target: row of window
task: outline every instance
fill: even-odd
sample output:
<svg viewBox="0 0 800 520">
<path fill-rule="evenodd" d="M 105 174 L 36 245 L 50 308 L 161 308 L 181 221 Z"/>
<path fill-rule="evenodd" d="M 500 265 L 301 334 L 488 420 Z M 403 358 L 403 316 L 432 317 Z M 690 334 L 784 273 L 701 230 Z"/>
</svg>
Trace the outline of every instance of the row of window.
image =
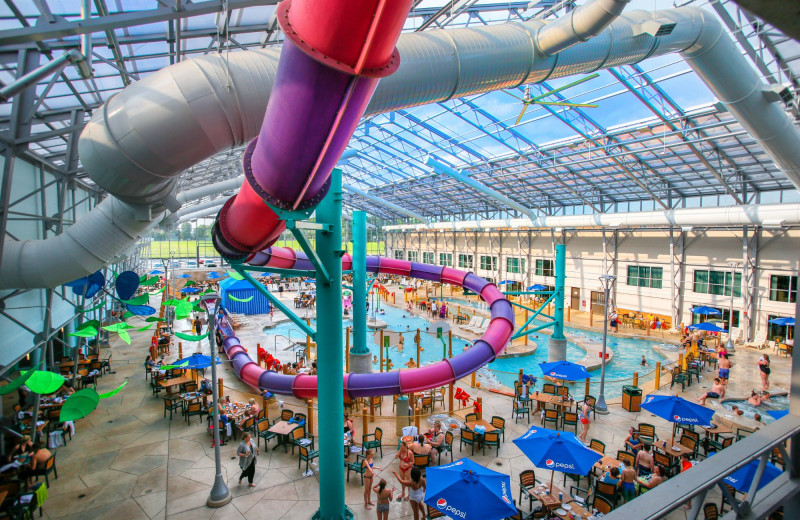
<svg viewBox="0 0 800 520">
<path fill-rule="evenodd" d="M 741 273 L 736 273 L 734 277 L 730 271 L 694 270 L 692 291 L 696 293 L 726 296 L 730 296 L 733 289 L 734 297 L 741 297 L 742 279 Z M 627 286 L 663 289 L 663 268 L 648 266 L 627 266 Z M 798 276 L 771 275 L 769 297 L 770 301 L 796 303 L 798 280 Z M 526 258 L 506 257 L 506 272 L 510 274 L 524 274 L 526 270 Z M 538 259 L 535 262 L 534 275 L 549 277 L 554 276 L 554 260 Z M 480 255 L 480 270 L 496 271 L 498 266 L 498 256 Z M 458 254 L 458 268 L 474 269 L 473 255 Z M 395 250 L 395 259 L 405 259 L 416 262 L 418 258 L 418 251 L 408 251 L 406 256 L 402 250 Z M 439 253 L 439 265 L 453 266 L 453 255 L 449 253 Z M 434 252 L 422 252 L 423 263 L 434 264 Z"/>
</svg>

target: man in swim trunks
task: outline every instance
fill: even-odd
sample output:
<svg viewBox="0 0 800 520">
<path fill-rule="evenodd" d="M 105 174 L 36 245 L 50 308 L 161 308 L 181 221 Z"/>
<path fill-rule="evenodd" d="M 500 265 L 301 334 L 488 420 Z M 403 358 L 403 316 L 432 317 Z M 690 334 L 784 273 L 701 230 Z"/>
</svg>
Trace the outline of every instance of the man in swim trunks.
<svg viewBox="0 0 800 520">
<path fill-rule="evenodd" d="M 728 383 L 729 378 L 730 368 L 733 366 L 729 359 L 727 353 L 719 355 L 719 378 L 726 388 Z"/>
<path fill-rule="evenodd" d="M 709 398 L 720 398 L 724 396 L 725 390 L 724 386 L 721 383 L 720 378 L 715 378 L 714 383 L 711 390 L 701 397 L 697 398 L 697 400 L 701 405 L 705 405 L 706 400 Z"/>
</svg>

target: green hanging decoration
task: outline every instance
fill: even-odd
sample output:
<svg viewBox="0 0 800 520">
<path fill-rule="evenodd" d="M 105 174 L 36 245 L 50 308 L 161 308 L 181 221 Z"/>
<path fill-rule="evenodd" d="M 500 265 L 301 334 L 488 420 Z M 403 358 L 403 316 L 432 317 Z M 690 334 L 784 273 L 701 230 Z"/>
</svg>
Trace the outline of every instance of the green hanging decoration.
<svg viewBox="0 0 800 520">
<path fill-rule="evenodd" d="M 197 284 L 198 283 L 192 280 L 188 280 L 185 284 L 184 286 L 186 287 L 190 287 L 193 286 Z"/>
<path fill-rule="evenodd" d="M 129 311 L 126 311 L 121 318 L 123 321 L 131 318 L 132 317 L 136 316 L 136 315 Z"/>
<path fill-rule="evenodd" d="M 58 374 L 48 371 L 36 370 L 27 381 L 26 386 L 34 393 L 45 395 L 56 392 L 65 382 L 65 378 Z M 29 371 L 21 372 L 22 375 Z"/>
<path fill-rule="evenodd" d="M 235 271 L 228 270 L 227 272 L 231 278 L 238 281 L 243 280 L 244 280 L 244 276 Z"/>
<path fill-rule="evenodd" d="M 147 322 L 166 322 L 166 319 L 164 318 L 156 317 L 150 316 L 152 317 L 148 317 L 144 320 Z"/>
<path fill-rule="evenodd" d="M 201 341 L 209 336 L 210 330 L 203 334 L 198 336 L 194 335 L 191 335 L 179 332 L 174 332 L 175 336 L 186 341 Z"/>
<path fill-rule="evenodd" d="M 124 322 L 120 322 L 112 325 L 102 327 L 103 329 L 108 331 L 117 333 L 120 339 L 121 339 L 128 344 L 131 344 L 131 339 L 126 329 L 136 328 Z"/>
<path fill-rule="evenodd" d="M 176 299 L 170 299 L 163 303 L 162 305 L 167 306 L 177 306 L 181 301 L 182 300 Z"/>
<path fill-rule="evenodd" d="M 147 274 L 140 276 L 139 279 L 140 285 L 143 282 L 147 280 L 148 276 Z"/>
<path fill-rule="evenodd" d="M 97 328 L 101 327 L 101 324 L 99 320 L 89 320 L 85 322 L 78 326 L 76 330 L 79 331 L 90 327 Z"/>
<path fill-rule="evenodd" d="M 73 333 L 67 333 L 68 336 L 75 337 L 93 338 L 98 334 L 98 330 L 93 327 L 85 327 Z"/>
<path fill-rule="evenodd" d="M 175 314 L 177 319 L 183 319 L 187 318 L 191 315 L 193 308 L 192 303 L 188 301 L 188 298 L 182 301 L 181 299 L 176 308 Z"/>
<path fill-rule="evenodd" d="M 99 394 L 99 399 L 106 399 L 112 397 L 122 390 L 126 385 L 128 381 L 126 379 L 120 386 L 113 390 L 109 392 L 101 394 Z"/>
<path fill-rule="evenodd" d="M 238 302 L 245 303 L 250 301 L 253 299 L 253 295 L 247 298 L 241 299 L 229 294 L 228 293 L 228 298 L 233 301 Z"/>
<path fill-rule="evenodd" d="M 25 384 L 27 381 L 36 371 L 32 370 L 21 372 L 21 376 L 17 378 L 4 386 L 0 387 L 0 396 L 8 394 L 16 390 Z"/>
<path fill-rule="evenodd" d="M 65 400 L 61 408 L 59 419 L 62 422 L 80 419 L 87 416 L 97 408 L 100 397 L 94 388 L 87 388 L 76 392 Z"/>
<path fill-rule="evenodd" d="M 157 283 L 158 283 L 159 279 L 156 275 L 152 277 L 148 278 L 145 280 L 140 282 L 140 286 L 151 286 Z"/>
<path fill-rule="evenodd" d="M 88 309 L 78 309 L 77 308 L 78 312 L 85 313 L 92 312 L 101 308 L 104 306 L 104 305 L 103 301 L 97 305 Z"/>
<path fill-rule="evenodd" d="M 148 294 L 152 295 L 156 295 L 160 294 L 164 292 L 166 288 L 166 285 L 160 289 L 154 292 Z"/>
<path fill-rule="evenodd" d="M 151 328 L 155 324 L 153 323 L 148 324 L 148 325 L 138 328 L 137 331 L 145 331 Z"/>
<path fill-rule="evenodd" d="M 131 299 L 127 300 L 122 300 L 122 302 L 131 305 L 147 305 L 149 302 L 149 294 L 146 293 Z"/>
</svg>

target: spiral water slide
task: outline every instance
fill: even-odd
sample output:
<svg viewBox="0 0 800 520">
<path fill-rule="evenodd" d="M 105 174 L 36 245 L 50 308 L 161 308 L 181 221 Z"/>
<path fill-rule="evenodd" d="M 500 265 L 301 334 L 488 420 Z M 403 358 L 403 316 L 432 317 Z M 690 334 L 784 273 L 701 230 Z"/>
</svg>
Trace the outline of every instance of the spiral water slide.
<svg viewBox="0 0 800 520">
<path fill-rule="evenodd" d="M 490 308 L 490 323 L 485 333 L 467 351 L 451 358 L 418 368 L 388 372 L 364 374 L 344 374 L 344 393 L 351 398 L 406 394 L 449 384 L 477 370 L 494 359 L 506 346 L 514 330 L 514 311 L 512 306 L 495 285 L 472 273 L 445 267 L 368 255 L 366 262 L 367 272 L 398 275 L 459 286 L 479 294 Z M 295 376 L 280 374 L 272 370 L 265 370 L 250 358 L 226 320 L 222 320 L 223 346 L 226 354 L 231 361 L 234 372 L 249 386 L 281 395 L 293 395 L 301 400 L 317 397 L 317 377 L 303 374 Z M 252 265 L 284 269 L 313 270 L 313 266 L 305 254 L 288 248 L 270 247 L 251 256 L 247 263 Z M 352 269 L 352 258 L 346 254 L 342 261 L 342 270 Z"/>
</svg>

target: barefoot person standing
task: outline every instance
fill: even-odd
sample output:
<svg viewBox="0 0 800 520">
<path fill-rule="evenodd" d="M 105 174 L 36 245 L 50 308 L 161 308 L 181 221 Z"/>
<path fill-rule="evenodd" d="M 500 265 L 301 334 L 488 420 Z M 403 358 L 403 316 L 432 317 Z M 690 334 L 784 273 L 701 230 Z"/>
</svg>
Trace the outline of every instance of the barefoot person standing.
<svg viewBox="0 0 800 520">
<path fill-rule="evenodd" d="M 763 354 L 758 362 L 759 374 L 761 379 L 762 385 L 762 391 L 767 391 L 770 385 L 769 382 L 769 376 L 771 371 L 770 366 L 770 362 L 768 354 Z"/>
<path fill-rule="evenodd" d="M 579 417 L 583 429 L 579 437 L 584 444 L 588 443 L 587 442 L 586 438 L 591 425 L 591 422 L 589 417 L 590 407 L 586 399 L 584 399 Z"/>
</svg>

